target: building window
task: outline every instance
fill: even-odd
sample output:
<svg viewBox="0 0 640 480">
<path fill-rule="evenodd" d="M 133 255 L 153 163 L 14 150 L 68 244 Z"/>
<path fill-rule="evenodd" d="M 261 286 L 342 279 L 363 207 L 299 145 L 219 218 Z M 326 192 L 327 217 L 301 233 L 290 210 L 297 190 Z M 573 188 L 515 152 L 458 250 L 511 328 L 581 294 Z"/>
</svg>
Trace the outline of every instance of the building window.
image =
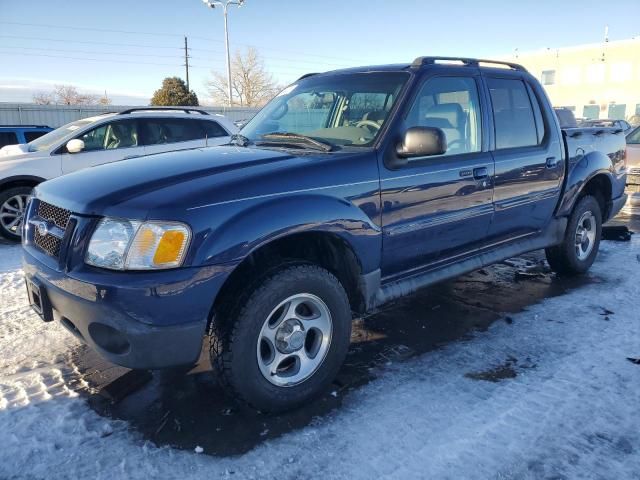
<svg viewBox="0 0 640 480">
<path fill-rule="evenodd" d="M 610 104 L 608 111 L 608 118 L 614 120 L 624 120 L 625 118 L 626 104 Z"/>
<path fill-rule="evenodd" d="M 541 77 L 541 81 L 543 85 L 554 85 L 555 83 L 555 77 L 556 71 L 554 70 L 545 70 L 547 71 L 543 71 Z"/>
<path fill-rule="evenodd" d="M 583 109 L 583 117 L 590 120 L 599 118 L 600 109 L 598 105 L 585 105 Z"/>
</svg>

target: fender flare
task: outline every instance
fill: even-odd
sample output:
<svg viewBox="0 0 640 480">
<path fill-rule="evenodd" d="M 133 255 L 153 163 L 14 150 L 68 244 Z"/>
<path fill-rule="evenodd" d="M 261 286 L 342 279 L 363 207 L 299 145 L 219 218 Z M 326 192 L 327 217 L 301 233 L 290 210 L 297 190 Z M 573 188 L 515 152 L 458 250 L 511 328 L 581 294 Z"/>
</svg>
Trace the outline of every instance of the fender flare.
<svg viewBox="0 0 640 480">
<path fill-rule="evenodd" d="M 40 177 L 29 175 L 18 175 L 9 177 L 0 180 L 0 190 L 4 190 L 4 187 L 8 184 L 19 182 L 32 182 L 36 184 L 42 183 L 47 180 Z"/>
<path fill-rule="evenodd" d="M 567 176 L 564 191 L 557 210 L 557 216 L 566 216 L 570 215 L 577 201 L 587 184 L 598 175 L 602 175 L 606 177 L 611 187 L 614 183 L 612 171 L 613 167 L 611 159 L 603 153 L 598 151 L 594 151 L 581 157 L 571 168 Z M 610 202 L 612 198 L 605 198 L 605 202 Z"/>
<path fill-rule="evenodd" d="M 293 196 L 276 198 L 238 210 L 214 227 L 199 246 L 193 260 L 193 265 L 238 264 L 256 250 L 276 240 L 295 234 L 308 232 L 333 234 L 347 243 L 354 253 L 363 273 L 368 273 L 379 268 L 382 249 L 382 229 L 372 221 L 363 210 L 343 199 L 325 195 L 304 194 Z"/>
</svg>

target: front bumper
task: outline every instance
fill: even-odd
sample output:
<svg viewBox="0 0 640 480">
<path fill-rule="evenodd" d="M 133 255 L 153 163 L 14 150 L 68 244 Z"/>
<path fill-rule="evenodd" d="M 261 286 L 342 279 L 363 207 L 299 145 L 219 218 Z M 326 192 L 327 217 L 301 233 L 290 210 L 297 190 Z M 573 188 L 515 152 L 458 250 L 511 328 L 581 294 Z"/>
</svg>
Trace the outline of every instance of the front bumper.
<svg viewBox="0 0 640 480">
<path fill-rule="evenodd" d="M 130 368 L 153 369 L 193 364 L 197 362 L 212 304 L 228 273 L 227 269 L 213 266 L 152 272 L 112 272 L 88 267 L 69 273 L 57 270 L 39 260 L 40 253 L 26 247 L 23 257 L 24 272 L 28 285 L 38 284 L 51 310 L 53 320 L 61 323 L 77 337 L 90 346 L 110 362 Z"/>
</svg>

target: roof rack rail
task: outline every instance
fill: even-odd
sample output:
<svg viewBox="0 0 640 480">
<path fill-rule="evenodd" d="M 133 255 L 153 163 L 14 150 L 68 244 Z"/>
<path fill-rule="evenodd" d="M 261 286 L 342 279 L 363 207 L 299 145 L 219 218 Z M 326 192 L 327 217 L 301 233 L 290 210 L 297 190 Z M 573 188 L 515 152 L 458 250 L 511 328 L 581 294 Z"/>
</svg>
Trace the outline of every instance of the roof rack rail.
<svg viewBox="0 0 640 480">
<path fill-rule="evenodd" d="M 296 81 L 299 81 L 308 77 L 309 77 L 319 74 L 315 72 L 311 73 L 307 73 L 298 78 Z"/>
<path fill-rule="evenodd" d="M 37 124 L 21 124 L 23 125 L 15 124 L 10 124 L 4 125 L 6 124 L 0 124 L 0 128 L 52 128 L 47 125 Z"/>
<path fill-rule="evenodd" d="M 185 107 L 176 107 L 154 106 L 149 107 L 140 107 L 132 108 L 121 111 L 118 112 L 118 115 L 124 115 L 139 111 L 165 111 L 170 110 L 175 111 L 179 111 L 190 114 L 196 112 L 203 115 L 209 115 L 209 113 L 203 110 L 195 108 Z"/>
<path fill-rule="evenodd" d="M 527 70 L 521 65 L 516 63 L 510 62 L 486 59 L 480 59 L 460 57 L 449 57 L 427 56 L 422 56 L 416 58 L 411 65 L 411 68 L 419 68 L 426 65 L 432 65 L 441 62 L 449 62 L 456 61 L 460 62 L 465 66 L 472 66 L 477 67 L 481 64 L 490 64 L 506 66 L 514 70 L 526 72 Z"/>
</svg>

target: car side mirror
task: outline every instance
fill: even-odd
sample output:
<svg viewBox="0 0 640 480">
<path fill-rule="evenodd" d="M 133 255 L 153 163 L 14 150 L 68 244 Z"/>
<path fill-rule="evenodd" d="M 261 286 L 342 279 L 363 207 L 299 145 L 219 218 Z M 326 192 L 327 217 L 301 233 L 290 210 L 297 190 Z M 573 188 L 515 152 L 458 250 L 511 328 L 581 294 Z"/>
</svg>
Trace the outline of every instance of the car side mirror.
<svg viewBox="0 0 640 480">
<path fill-rule="evenodd" d="M 406 158 L 436 155 L 440 155 L 445 153 L 447 149 L 447 142 L 445 133 L 442 129 L 433 127 L 419 127 L 410 127 L 405 133 L 401 141 L 396 148 L 397 155 L 402 158 Z"/>
<path fill-rule="evenodd" d="M 69 153 L 78 153 L 85 149 L 85 142 L 79 139 L 73 139 L 69 141 L 68 141 L 66 145 L 66 148 Z"/>
</svg>

